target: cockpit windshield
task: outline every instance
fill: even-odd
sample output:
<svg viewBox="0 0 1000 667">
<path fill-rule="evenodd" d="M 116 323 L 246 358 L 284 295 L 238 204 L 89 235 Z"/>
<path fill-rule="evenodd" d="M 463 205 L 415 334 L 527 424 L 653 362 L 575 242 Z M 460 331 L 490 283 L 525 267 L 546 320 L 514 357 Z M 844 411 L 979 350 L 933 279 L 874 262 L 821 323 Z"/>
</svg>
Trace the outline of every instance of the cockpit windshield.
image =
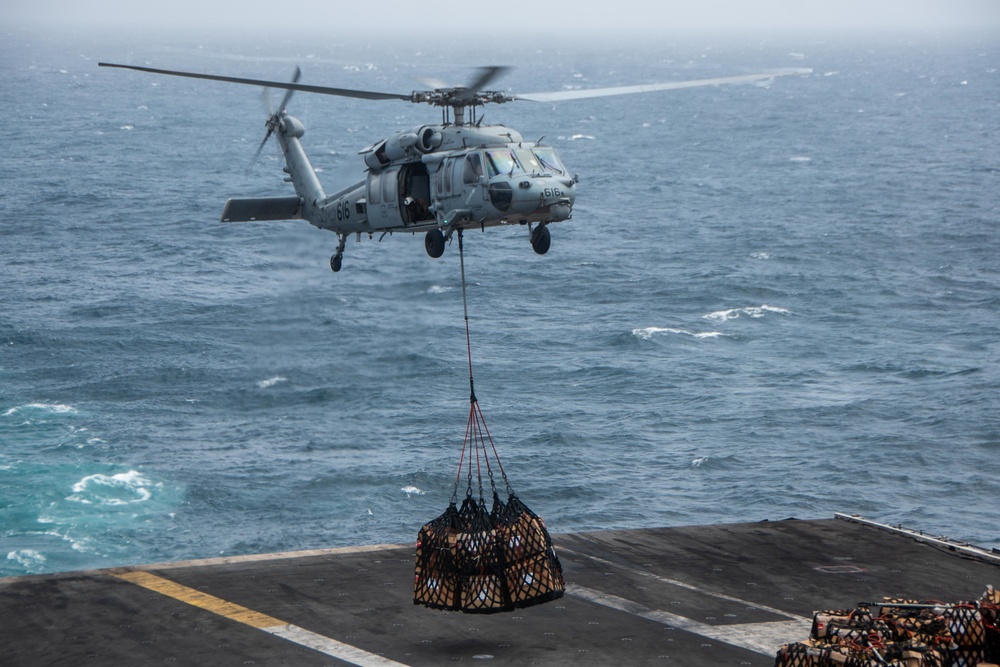
<svg viewBox="0 0 1000 667">
<path fill-rule="evenodd" d="M 517 158 L 523 166 L 526 172 L 532 175 L 537 175 L 543 173 L 544 170 L 541 163 L 532 151 L 525 149 L 516 150 Z"/>
<path fill-rule="evenodd" d="M 566 173 L 566 169 L 559 158 L 554 148 L 550 147 L 536 146 L 531 150 L 534 155 L 542 165 L 542 170 L 548 172 L 562 175 Z"/>
<path fill-rule="evenodd" d="M 511 150 L 507 149 L 495 149 L 486 151 L 487 160 L 489 175 L 491 178 L 498 175 L 508 175 L 518 173 L 522 173 L 524 171 Z"/>
</svg>

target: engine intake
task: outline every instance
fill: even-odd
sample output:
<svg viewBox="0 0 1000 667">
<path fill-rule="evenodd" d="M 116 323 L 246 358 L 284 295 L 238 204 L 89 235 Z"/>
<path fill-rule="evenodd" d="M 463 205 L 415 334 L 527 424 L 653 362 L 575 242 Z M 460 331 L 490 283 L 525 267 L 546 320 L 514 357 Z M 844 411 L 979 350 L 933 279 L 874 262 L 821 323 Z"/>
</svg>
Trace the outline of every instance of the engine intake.
<svg viewBox="0 0 1000 667">
<path fill-rule="evenodd" d="M 366 164 L 370 169 L 378 171 L 386 167 L 394 161 L 414 156 L 419 153 L 424 154 L 432 152 L 441 146 L 443 139 L 441 132 L 433 126 L 423 126 L 414 130 L 395 134 L 377 144 L 365 154 L 364 159 Z"/>
</svg>

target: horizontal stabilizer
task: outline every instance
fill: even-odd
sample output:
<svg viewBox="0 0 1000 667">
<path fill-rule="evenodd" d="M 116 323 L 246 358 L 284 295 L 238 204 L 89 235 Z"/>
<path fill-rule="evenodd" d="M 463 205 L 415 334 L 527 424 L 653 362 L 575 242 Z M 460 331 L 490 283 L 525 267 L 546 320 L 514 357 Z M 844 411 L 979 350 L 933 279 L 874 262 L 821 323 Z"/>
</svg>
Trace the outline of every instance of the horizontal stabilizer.
<svg viewBox="0 0 1000 667">
<path fill-rule="evenodd" d="M 300 197 L 278 197 L 276 198 L 261 198 L 231 199 L 227 200 L 222 216 L 222 222 L 238 222 L 288 220 L 301 219 L 302 203 Z"/>
</svg>

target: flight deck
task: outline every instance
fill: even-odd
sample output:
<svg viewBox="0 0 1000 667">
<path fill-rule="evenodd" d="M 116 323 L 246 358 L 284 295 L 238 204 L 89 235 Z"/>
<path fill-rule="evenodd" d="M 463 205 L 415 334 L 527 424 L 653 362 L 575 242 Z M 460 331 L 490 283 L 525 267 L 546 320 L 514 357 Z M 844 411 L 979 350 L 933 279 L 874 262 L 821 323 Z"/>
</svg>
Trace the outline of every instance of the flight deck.
<svg viewBox="0 0 1000 667">
<path fill-rule="evenodd" d="M 989 584 L 1000 587 L 1000 554 L 838 513 L 834 519 L 765 521 L 754 523 L 560 534 L 553 536 L 567 584 L 565 597 L 538 606 L 490 615 L 437 611 L 413 604 L 414 545 L 378 545 L 215 559 L 0 579 L 0 666 L 71 665 L 291 665 L 578 665 L 773 666 L 779 645 L 808 638 L 814 610 L 846 608 L 885 596 L 953 601 L 977 599 Z"/>
</svg>

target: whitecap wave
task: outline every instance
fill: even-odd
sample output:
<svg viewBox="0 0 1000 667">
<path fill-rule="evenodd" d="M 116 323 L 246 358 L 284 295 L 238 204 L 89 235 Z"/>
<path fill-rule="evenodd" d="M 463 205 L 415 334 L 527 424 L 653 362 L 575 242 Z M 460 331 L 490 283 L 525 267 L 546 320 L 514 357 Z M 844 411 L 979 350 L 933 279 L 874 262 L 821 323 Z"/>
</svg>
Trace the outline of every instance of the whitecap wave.
<svg viewBox="0 0 1000 667">
<path fill-rule="evenodd" d="M 275 376 L 265 380 L 258 381 L 256 384 L 258 388 L 265 389 L 275 385 L 282 382 L 286 382 L 287 378 L 280 376 Z"/>
<path fill-rule="evenodd" d="M 790 310 L 765 304 L 760 306 L 729 309 L 725 310 L 717 311 L 704 315 L 703 319 L 718 321 L 725 321 L 747 317 L 757 319 L 764 317 L 769 314 L 777 314 L 786 315 L 790 314 Z"/>
<path fill-rule="evenodd" d="M 89 505 L 101 505 L 108 506 L 125 505 L 147 501 L 153 496 L 150 488 L 163 486 L 159 484 L 155 484 L 134 469 L 130 471 L 113 475 L 95 474 L 84 477 L 72 487 L 73 495 L 68 496 L 67 500 Z"/>
<path fill-rule="evenodd" d="M 427 289 L 427 293 L 432 294 L 441 294 L 450 291 L 455 288 L 449 286 L 433 285 Z"/>
<path fill-rule="evenodd" d="M 580 140 L 593 140 L 596 138 L 592 135 L 580 134 L 575 134 L 571 136 L 570 135 L 569 140 L 573 141 Z"/>
<path fill-rule="evenodd" d="M 8 409 L 2 416 L 11 416 L 19 412 L 26 410 L 35 410 L 47 412 L 54 414 L 77 414 L 78 410 L 71 406 L 63 404 L 35 403 L 28 404 Z"/>
<path fill-rule="evenodd" d="M 720 332 L 711 331 L 709 332 L 693 332 L 682 329 L 658 327 L 647 327 L 645 328 L 637 328 L 632 330 L 632 335 L 645 340 L 651 340 L 655 335 L 662 334 L 673 334 L 684 335 L 699 339 L 708 338 L 714 338 L 726 336 L 727 335 Z"/>
<path fill-rule="evenodd" d="M 46 557 L 38 551 L 31 549 L 22 549 L 8 552 L 7 559 L 17 563 L 24 571 L 31 572 L 39 572 L 44 568 L 46 561 Z"/>
<path fill-rule="evenodd" d="M 424 495 L 425 492 L 414 486 L 410 485 L 404 487 L 400 489 L 402 492 L 406 493 L 408 497 L 412 495 Z"/>
</svg>

